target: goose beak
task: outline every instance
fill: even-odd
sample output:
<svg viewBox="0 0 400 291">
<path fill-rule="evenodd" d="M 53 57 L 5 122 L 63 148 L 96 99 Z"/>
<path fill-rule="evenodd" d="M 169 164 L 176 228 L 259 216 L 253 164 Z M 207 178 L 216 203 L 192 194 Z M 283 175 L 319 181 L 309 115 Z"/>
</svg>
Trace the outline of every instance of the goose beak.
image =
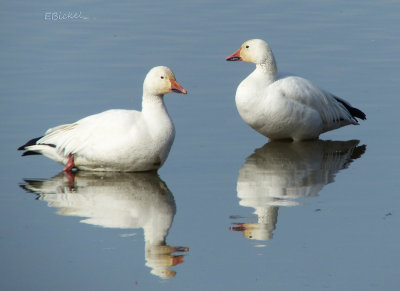
<svg viewBox="0 0 400 291">
<path fill-rule="evenodd" d="M 171 86 L 170 91 L 171 92 L 177 93 L 180 94 L 187 94 L 187 90 L 184 89 L 176 80 L 170 79 Z"/>
<path fill-rule="evenodd" d="M 240 55 L 241 48 L 235 52 L 231 55 L 226 58 L 226 61 L 242 61 L 242 59 Z"/>
</svg>

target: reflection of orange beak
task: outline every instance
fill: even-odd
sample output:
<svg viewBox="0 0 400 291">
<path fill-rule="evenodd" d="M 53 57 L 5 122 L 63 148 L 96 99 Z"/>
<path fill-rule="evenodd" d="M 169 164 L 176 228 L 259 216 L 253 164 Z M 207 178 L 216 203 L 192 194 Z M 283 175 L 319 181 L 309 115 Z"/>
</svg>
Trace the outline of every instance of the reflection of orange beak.
<svg viewBox="0 0 400 291">
<path fill-rule="evenodd" d="M 173 92 L 180 94 L 187 94 L 187 91 L 175 80 L 170 79 L 171 86 L 170 91 Z"/>
<path fill-rule="evenodd" d="M 242 61 L 242 59 L 240 55 L 241 48 L 235 52 L 231 55 L 226 58 L 226 61 Z"/>
</svg>

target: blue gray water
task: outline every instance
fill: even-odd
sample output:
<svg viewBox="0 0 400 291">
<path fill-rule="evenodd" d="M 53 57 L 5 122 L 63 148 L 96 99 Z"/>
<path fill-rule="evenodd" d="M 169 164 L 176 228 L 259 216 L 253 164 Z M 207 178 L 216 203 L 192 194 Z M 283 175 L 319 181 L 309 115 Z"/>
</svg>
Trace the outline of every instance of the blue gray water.
<svg viewBox="0 0 400 291">
<path fill-rule="evenodd" d="M 171 1 L 65 1 L 59 4 L 52 1 L 3 1 L 0 5 L 0 150 L 2 166 L 0 201 L 0 290 L 383 290 L 397 290 L 400 284 L 399 239 L 400 216 L 398 107 L 400 38 L 398 31 L 400 4 L 394 1 L 241 1 L 198 1 Z M 173 94 L 166 96 L 167 106 L 176 126 L 177 136 L 168 160 L 158 174 L 100 175 L 79 173 L 73 185 L 61 172 L 62 166 L 42 157 L 21 157 L 16 148 L 32 137 L 40 136 L 47 128 L 112 108 L 140 108 L 142 82 L 147 71 L 156 64 L 172 67 L 180 84 L 190 92 L 185 96 Z M 321 87 L 349 101 L 367 113 L 367 121 L 322 135 L 320 141 L 297 144 L 271 143 L 243 123 L 236 110 L 234 96 L 237 85 L 254 67 L 246 63 L 228 63 L 223 60 L 249 38 L 262 38 L 271 44 L 280 69 L 308 78 Z"/>
</svg>

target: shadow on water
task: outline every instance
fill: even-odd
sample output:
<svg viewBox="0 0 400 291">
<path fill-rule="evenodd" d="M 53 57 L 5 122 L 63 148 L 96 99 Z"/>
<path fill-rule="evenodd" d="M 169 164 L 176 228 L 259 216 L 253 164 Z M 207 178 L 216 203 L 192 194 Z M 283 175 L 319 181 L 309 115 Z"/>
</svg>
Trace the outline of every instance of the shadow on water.
<svg viewBox="0 0 400 291">
<path fill-rule="evenodd" d="M 66 175 L 62 172 L 56 176 L 47 180 L 24 179 L 25 183 L 20 186 L 28 192 L 36 193 L 38 200 L 46 201 L 49 207 L 56 207 L 58 215 L 85 217 L 81 222 L 93 225 L 109 228 L 132 229 L 143 228 L 144 232 L 146 265 L 151 269 L 151 273 L 162 278 L 173 278 L 177 273 L 169 268 L 183 262 L 184 255 L 179 255 L 175 253 L 188 251 L 188 247 L 175 247 L 167 245 L 166 238 L 176 212 L 176 205 L 173 195 L 165 184 L 155 172 L 139 173 L 91 172 L 80 171 L 73 175 Z"/>
<path fill-rule="evenodd" d="M 239 172 L 237 184 L 237 193 L 241 206 L 254 208 L 257 222 L 241 223 L 235 223 L 229 228 L 233 231 L 240 231 L 248 239 L 263 241 L 271 240 L 277 223 L 279 207 L 284 206 L 296 206 L 300 204 L 296 199 L 308 197 L 315 197 L 325 185 L 334 182 L 334 177 L 340 170 L 345 169 L 355 160 L 361 157 L 366 152 L 366 145 L 358 146 L 359 140 L 339 141 L 329 141 L 317 140 L 315 141 L 294 142 L 286 141 L 272 141 L 257 149 L 246 160 Z M 244 217 L 231 216 L 232 219 L 244 219 Z"/>
</svg>

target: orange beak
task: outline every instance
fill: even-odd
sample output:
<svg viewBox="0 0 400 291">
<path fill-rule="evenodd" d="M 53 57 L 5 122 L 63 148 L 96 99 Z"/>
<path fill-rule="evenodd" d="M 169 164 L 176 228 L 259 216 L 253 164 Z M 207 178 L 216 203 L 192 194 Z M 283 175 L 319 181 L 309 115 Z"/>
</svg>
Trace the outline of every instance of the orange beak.
<svg viewBox="0 0 400 291">
<path fill-rule="evenodd" d="M 170 79 L 170 80 L 171 85 L 170 92 L 174 92 L 180 94 L 187 94 L 187 91 L 175 80 Z"/>
<path fill-rule="evenodd" d="M 242 59 L 240 55 L 241 48 L 239 49 L 231 55 L 226 58 L 226 61 L 242 61 Z"/>
</svg>

